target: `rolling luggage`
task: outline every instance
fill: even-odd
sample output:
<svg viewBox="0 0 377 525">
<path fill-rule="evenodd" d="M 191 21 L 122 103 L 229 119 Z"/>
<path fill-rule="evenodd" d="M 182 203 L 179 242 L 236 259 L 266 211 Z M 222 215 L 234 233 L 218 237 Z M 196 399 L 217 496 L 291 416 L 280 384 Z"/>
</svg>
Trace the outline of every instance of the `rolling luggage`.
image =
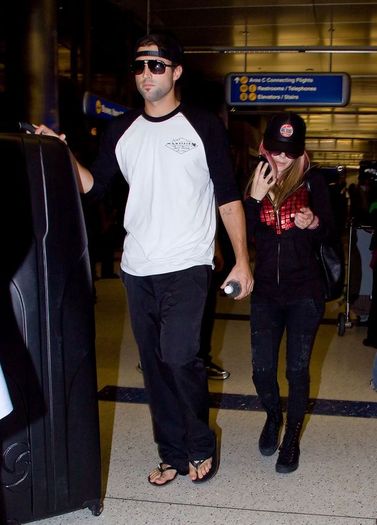
<svg viewBox="0 0 377 525">
<path fill-rule="evenodd" d="M 0 259 L 0 361 L 15 410 L 0 422 L 1 462 L 1 490 L 2 524 L 24 523 L 87 507 L 97 516 L 102 510 L 99 430 L 95 356 L 94 310 L 92 286 L 85 228 L 75 173 L 68 148 L 58 138 L 4 133 L 0 135 L 0 222 L 2 249 Z"/>
<path fill-rule="evenodd" d="M 365 321 L 362 317 L 368 317 L 370 306 L 373 282 L 373 272 L 370 266 L 371 254 L 370 245 L 373 229 L 370 225 L 359 224 L 352 218 L 349 223 L 348 250 L 347 273 L 346 278 L 345 313 L 341 312 L 338 314 L 337 327 L 339 336 L 343 336 L 347 328 L 352 328 L 353 324 L 351 317 L 351 310 L 355 313 L 359 314 L 360 322 Z"/>
</svg>

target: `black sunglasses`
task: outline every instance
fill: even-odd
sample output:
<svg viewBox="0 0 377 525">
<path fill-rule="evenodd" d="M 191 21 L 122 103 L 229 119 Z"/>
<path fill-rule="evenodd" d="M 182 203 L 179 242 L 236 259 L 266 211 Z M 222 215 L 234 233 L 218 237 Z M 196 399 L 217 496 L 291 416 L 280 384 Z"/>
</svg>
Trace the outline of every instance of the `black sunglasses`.
<svg viewBox="0 0 377 525">
<path fill-rule="evenodd" d="M 273 156 L 278 156 L 283 152 L 284 152 L 286 157 L 290 159 L 296 159 L 300 157 L 301 155 L 302 154 L 295 153 L 291 153 L 284 151 L 270 151 L 270 154 Z"/>
<path fill-rule="evenodd" d="M 152 59 L 145 60 L 135 60 L 131 66 L 131 70 L 135 75 L 139 75 L 143 73 L 146 65 L 152 74 L 160 75 L 165 73 L 167 67 L 175 67 L 174 63 L 170 65 L 158 60 Z"/>
</svg>

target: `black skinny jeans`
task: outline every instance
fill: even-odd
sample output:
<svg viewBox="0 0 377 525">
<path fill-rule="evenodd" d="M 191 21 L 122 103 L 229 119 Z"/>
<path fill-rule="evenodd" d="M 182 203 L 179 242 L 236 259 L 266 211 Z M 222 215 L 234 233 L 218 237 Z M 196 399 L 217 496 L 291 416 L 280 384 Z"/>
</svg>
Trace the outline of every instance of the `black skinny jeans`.
<svg viewBox="0 0 377 525">
<path fill-rule="evenodd" d="M 252 300 L 251 311 L 251 338 L 253 373 L 253 379 L 257 393 L 265 409 L 269 413 L 281 414 L 279 387 L 277 377 L 279 349 L 284 330 L 286 330 L 287 342 L 286 365 L 286 375 L 289 387 L 287 418 L 288 424 L 294 425 L 303 420 L 307 408 L 309 393 L 309 367 L 311 354 L 315 338 L 324 310 L 325 302 L 307 298 L 289 302 L 269 300 Z"/>
</svg>

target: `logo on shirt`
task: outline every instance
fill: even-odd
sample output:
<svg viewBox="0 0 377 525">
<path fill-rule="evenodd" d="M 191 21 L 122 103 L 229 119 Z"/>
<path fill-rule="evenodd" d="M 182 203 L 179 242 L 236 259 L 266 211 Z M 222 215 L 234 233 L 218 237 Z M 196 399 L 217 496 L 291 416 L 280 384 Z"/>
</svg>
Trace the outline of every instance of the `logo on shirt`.
<svg viewBox="0 0 377 525">
<path fill-rule="evenodd" d="M 180 138 L 176 139 L 172 139 L 170 142 L 166 143 L 166 146 L 171 149 L 180 154 L 183 154 L 197 147 L 197 144 L 193 142 L 188 139 Z"/>
</svg>

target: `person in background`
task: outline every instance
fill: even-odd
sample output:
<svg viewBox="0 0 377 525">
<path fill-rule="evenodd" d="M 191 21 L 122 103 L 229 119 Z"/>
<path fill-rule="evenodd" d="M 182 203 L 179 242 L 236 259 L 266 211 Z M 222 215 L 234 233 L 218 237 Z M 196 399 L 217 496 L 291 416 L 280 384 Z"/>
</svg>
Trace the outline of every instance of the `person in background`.
<svg viewBox="0 0 377 525">
<path fill-rule="evenodd" d="M 217 297 L 220 287 L 225 277 L 224 272 L 224 259 L 219 244 L 217 236 L 216 238 L 214 261 L 214 268 L 212 272 L 207 298 L 204 309 L 202 321 L 200 340 L 200 347 L 198 357 L 203 359 L 207 374 L 208 379 L 213 380 L 225 380 L 230 377 L 230 372 L 215 363 L 212 354 L 212 338 L 216 313 Z M 140 360 L 137 365 L 137 370 L 142 373 L 143 372 Z"/>
<path fill-rule="evenodd" d="M 179 474 L 188 475 L 195 484 L 207 481 L 216 474 L 218 466 L 218 452 L 216 436 L 209 426 L 209 406 L 207 376 L 203 361 L 198 357 L 201 323 L 211 275 L 216 227 L 216 204 L 232 244 L 236 261 L 222 287 L 230 280 L 240 281 L 241 291 L 236 300 L 246 297 L 251 291 L 253 282 L 248 257 L 244 211 L 233 171 L 225 129 L 221 121 L 209 112 L 182 104 L 175 88 L 183 72 L 183 50 L 175 37 L 165 34 L 148 34 L 136 43 L 132 68 L 137 89 L 144 99 L 144 107 L 130 111 L 111 121 L 102 138 L 98 156 L 90 171 L 78 163 L 79 183 L 88 198 L 102 198 L 119 168 L 129 185 L 129 190 L 124 219 L 125 237 L 121 262 L 121 276 L 126 288 L 132 327 L 138 347 L 152 418 L 154 433 L 161 461 L 149 474 L 148 481 L 156 487 L 172 482 Z M 35 131 L 65 138 L 40 124 Z"/>
<path fill-rule="evenodd" d="M 0 364 L 0 421 L 7 416 L 13 411 L 13 406 L 9 394 L 8 388 L 5 379 L 3 371 Z M 3 516 L 3 511 L 1 497 L 0 500 L 0 516 Z M 0 435 L 0 446 L 2 451 L 3 443 L 3 437 L 4 436 Z"/>
<path fill-rule="evenodd" d="M 377 352 L 374 358 L 372 369 L 372 378 L 370 382 L 370 385 L 373 390 L 377 391 Z"/>
<path fill-rule="evenodd" d="M 348 196 L 346 180 L 346 169 L 343 165 L 336 168 L 322 168 L 328 184 L 329 189 L 330 201 L 333 212 L 334 222 L 338 237 L 341 238 L 346 232 L 348 217 Z"/>
<path fill-rule="evenodd" d="M 377 348 L 377 183 L 376 176 L 370 179 L 370 195 L 369 220 L 368 224 L 372 225 L 373 231 L 370 243 L 371 257 L 370 266 L 372 270 L 372 288 L 371 301 L 367 324 L 367 336 L 363 341 L 363 345 L 369 347 Z M 372 378 L 370 382 L 371 387 L 375 390 L 377 390 L 377 354 L 376 352 L 372 367 Z"/>
<path fill-rule="evenodd" d="M 258 163 L 247 187 L 245 205 L 249 237 L 255 247 L 254 287 L 251 297 L 251 340 L 253 379 L 258 396 L 267 414 L 267 418 L 259 439 L 259 448 L 262 455 L 271 456 L 279 447 L 283 418 L 277 374 L 279 349 L 284 331 L 286 331 L 286 375 L 289 391 L 285 430 L 275 468 L 278 473 L 290 473 L 298 468 L 300 451 L 299 442 L 309 395 L 309 364 L 315 338 L 325 307 L 324 287 L 316 254 L 317 243 L 328 237 L 334 228 L 327 184 L 323 175 L 310 169 L 308 156 L 305 150 L 306 125 L 302 118 L 295 113 L 285 112 L 274 115 L 268 123 L 260 147 L 260 152 L 265 159 Z"/>
<path fill-rule="evenodd" d="M 203 359 L 206 369 L 208 379 L 217 380 L 225 380 L 230 377 L 230 372 L 215 363 L 212 353 L 212 338 L 216 313 L 217 297 L 220 287 L 226 276 L 224 273 L 226 271 L 224 257 L 220 245 L 219 234 L 216 238 L 214 260 L 214 269 L 212 273 L 211 280 L 203 315 L 201 331 L 199 357 Z"/>
<path fill-rule="evenodd" d="M 2 419 L 8 415 L 13 410 L 13 406 L 10 398 L 9 393 L 1 365 L 0 366 L 0 419 Z"/>
<path fill-rule="evenodd" d="M 368 225 L 369 215 L 369 209 L 370 197 L 369 193 L 370 189 L 370 174 L 364 170 L 360 169 L 357 184 L 353 183 L 348 186 L 348 193 L 350 201 L 349 214 L 356 226 L 361 225 Z"/>
</svg>

